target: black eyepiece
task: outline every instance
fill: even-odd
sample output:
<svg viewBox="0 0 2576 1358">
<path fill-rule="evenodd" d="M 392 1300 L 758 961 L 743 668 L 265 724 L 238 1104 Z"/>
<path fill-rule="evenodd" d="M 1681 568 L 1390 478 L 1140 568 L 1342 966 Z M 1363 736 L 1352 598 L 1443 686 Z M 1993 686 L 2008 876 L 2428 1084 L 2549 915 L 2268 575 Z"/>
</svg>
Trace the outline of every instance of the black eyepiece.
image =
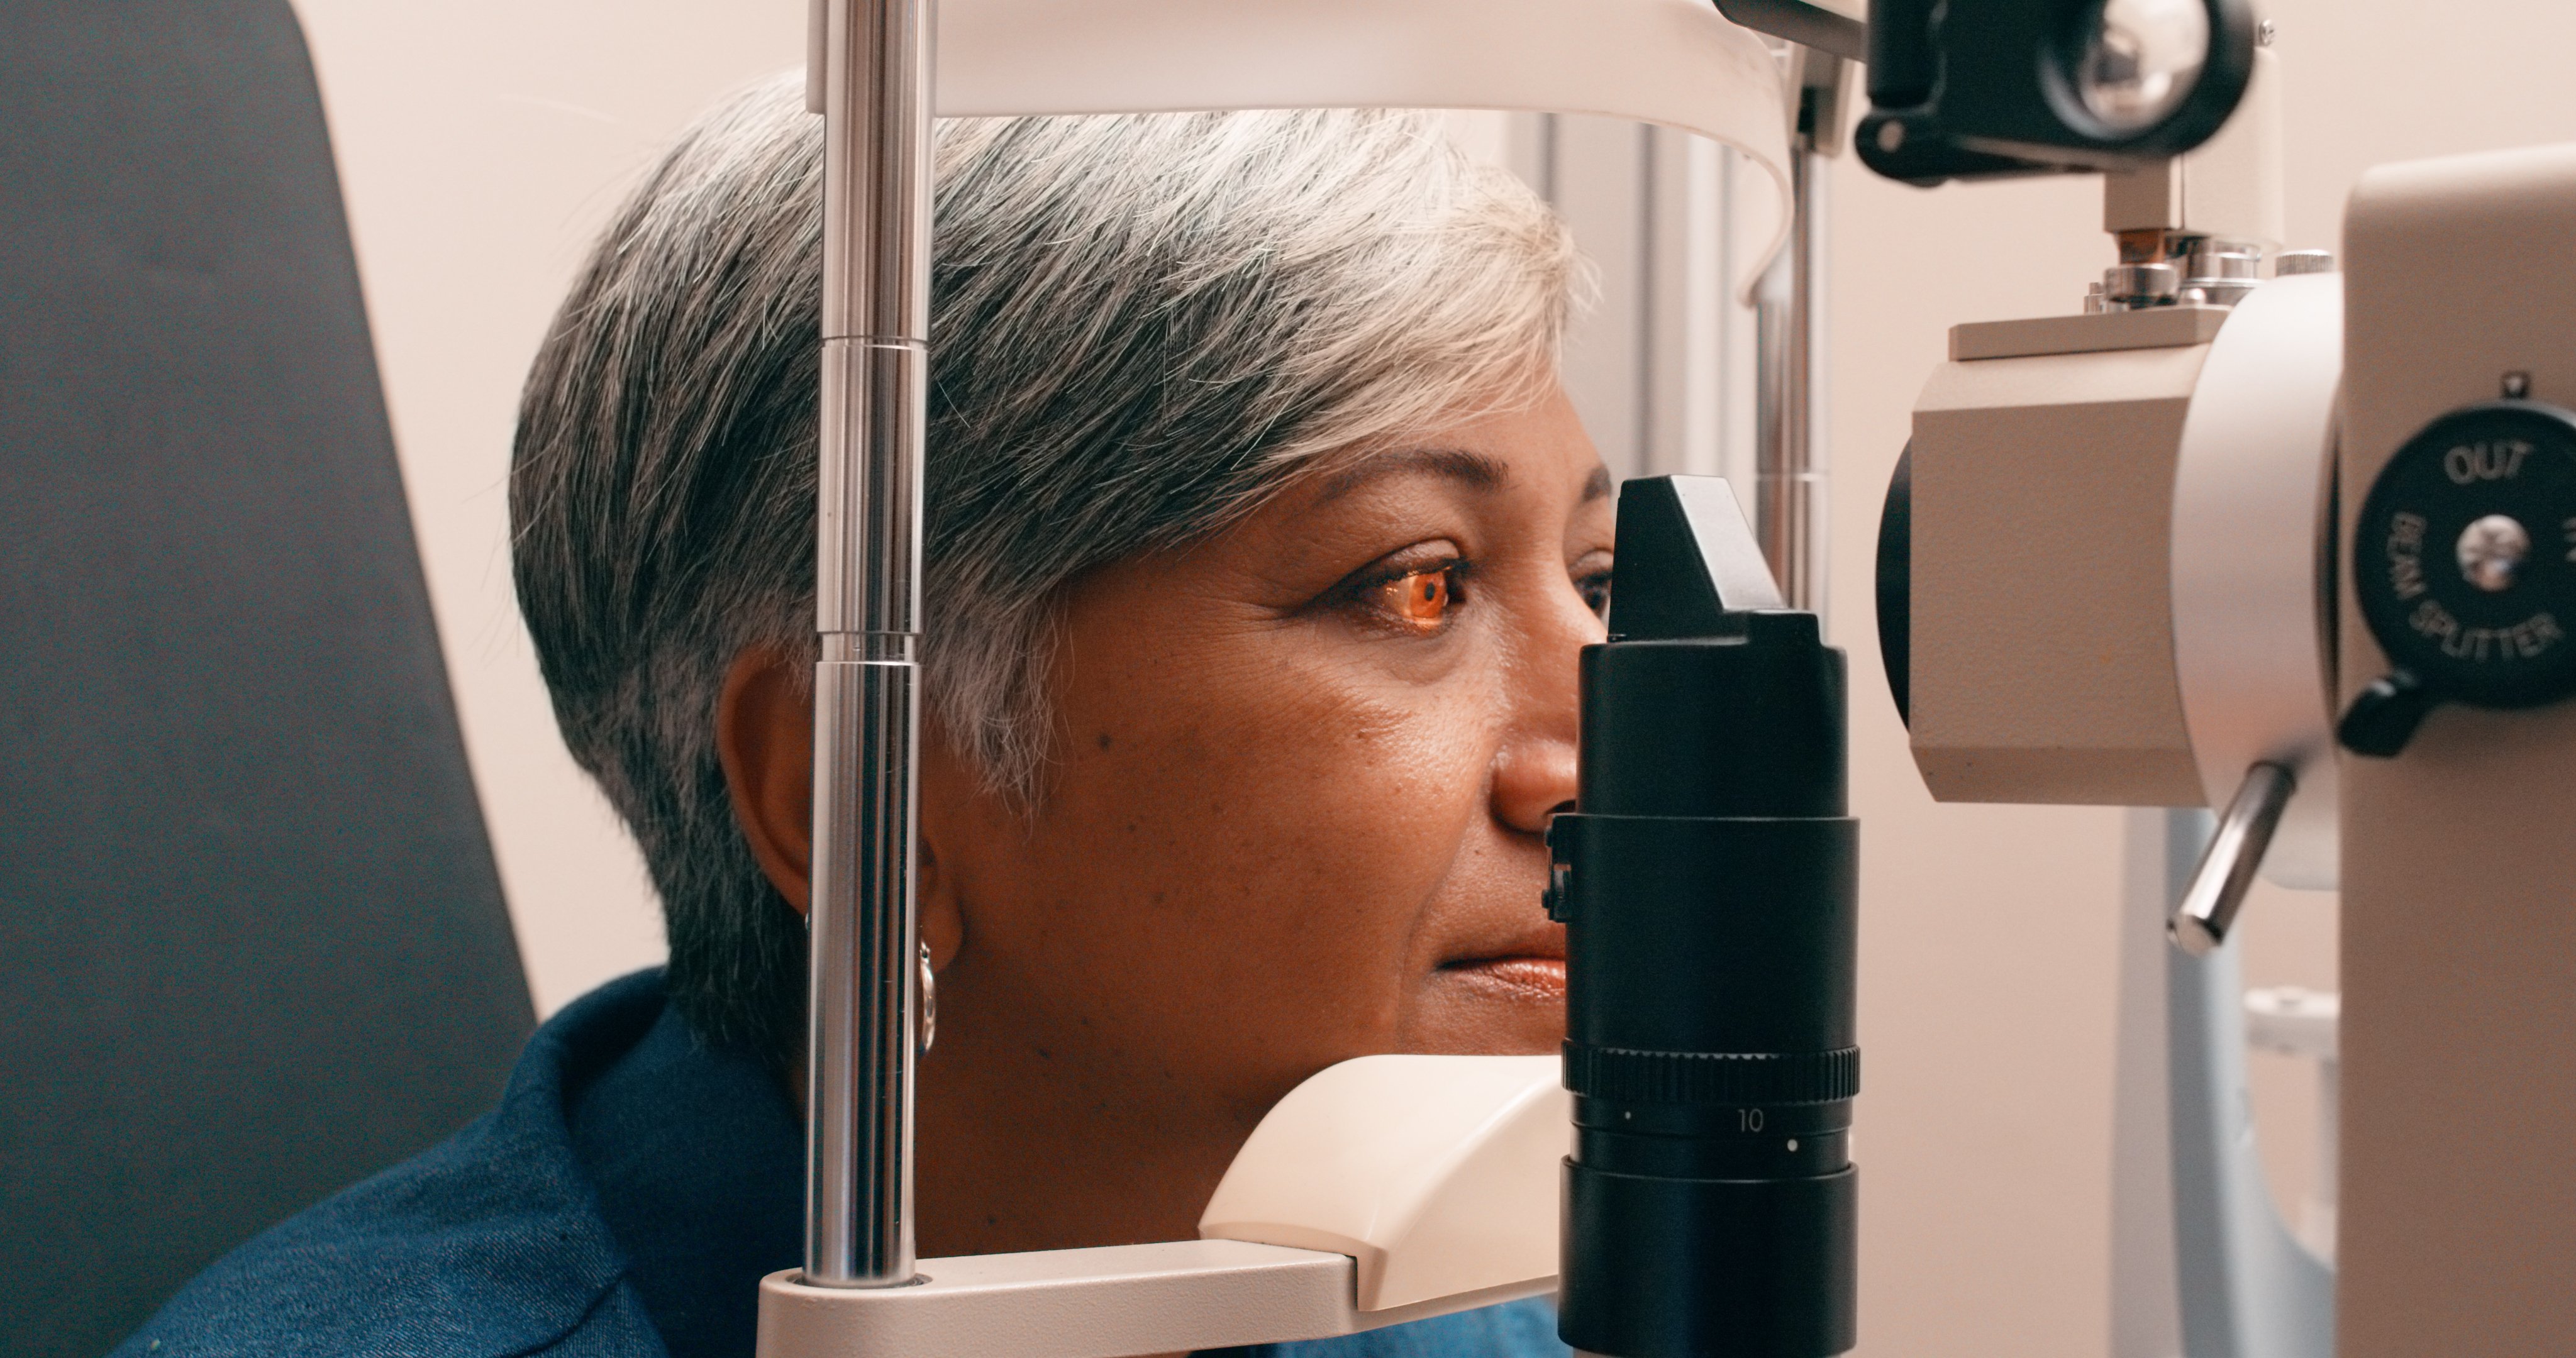
<svg viewBox="0 0 2576 1358">
<path fill-rule="evenodd" d="M 1570 929 L 1566 1085 L 1575 1096 L 1576 1150 L 1567 1163 L 1560 1335 L 1574 1349 L 1619 1358 L 1822 1358 L 1854 1347 L 1857 1184 L 1847 1148 L 1859 1067 L 1854 1028 L 1858 824 L 1847 815 L 1844 655 L 1823 644 L 1815 615 L 1778 609 L 1777 593 L 1742 567 L 1760 559 L 1722 481 L 1659 477 L 1622 488 L 1611 640 L 1583 653 L 1580 800 L 1550 830 L 1555 868 L 1548 907 Z"/>
</svg>

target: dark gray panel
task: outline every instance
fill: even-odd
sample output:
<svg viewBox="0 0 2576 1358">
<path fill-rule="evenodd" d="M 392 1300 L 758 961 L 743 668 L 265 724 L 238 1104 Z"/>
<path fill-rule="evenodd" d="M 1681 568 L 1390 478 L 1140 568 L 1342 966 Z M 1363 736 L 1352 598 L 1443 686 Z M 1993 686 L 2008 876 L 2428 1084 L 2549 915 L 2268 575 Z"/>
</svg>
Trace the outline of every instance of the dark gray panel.
<svg viewBox="0 0 2576 1358">
<path fill-rule="evenodd" d="M 314 79 L 287 0 L 13 0 L 0 7 L 0 1223 L 0 1356 L 93 1355 L 110 1346 L 201 1265 L 269 1223 L 441 1138 L 491 1103 L 532 1018 L 448 693 L 395 463 Z"/>
</svg>

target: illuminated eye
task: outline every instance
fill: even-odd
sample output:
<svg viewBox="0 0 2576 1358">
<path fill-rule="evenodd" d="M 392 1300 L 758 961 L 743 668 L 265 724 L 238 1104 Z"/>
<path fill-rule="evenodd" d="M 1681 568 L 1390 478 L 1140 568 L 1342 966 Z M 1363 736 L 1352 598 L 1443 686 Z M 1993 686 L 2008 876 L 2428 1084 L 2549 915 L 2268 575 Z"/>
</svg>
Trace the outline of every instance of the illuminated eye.
<svg viewBox="0 0 2576 1358">
<path fill-rule="evenodd" d="M 1445 568 L 1415 572 L 1382 584 L 1383 601 L 1390 612 L 1407 623 L 1427 628 L 1442 622 L 1453 599 L 1450 568 Z"/>
<path fill-rule="evenodd" d="M 1611 583 L 1609 576 L 1605 573 L 1598 577 L 1582 582 L 1579 588 L 1582 597 L 1595 616 L 1606 621 L 1609 612 Z"/>
</svg>

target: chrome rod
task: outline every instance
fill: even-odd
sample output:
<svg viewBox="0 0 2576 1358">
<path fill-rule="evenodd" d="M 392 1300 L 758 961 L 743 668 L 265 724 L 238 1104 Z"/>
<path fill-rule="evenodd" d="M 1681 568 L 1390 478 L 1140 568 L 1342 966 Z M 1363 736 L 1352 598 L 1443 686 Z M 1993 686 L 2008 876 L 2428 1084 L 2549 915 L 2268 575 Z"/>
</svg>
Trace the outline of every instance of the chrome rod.
<svg viewBox="0 0 2576 1358">
<path fill-rule="evenodd" d="M 1838 126 L 1842 64 L 1824 53 L 1792 52 L 1791 75 L 1800 79 L 1800 126 L 1791 152 L 1791 229 L 1787 243 L 1759 288 L 1756 323 L 1756 471 L 1753 501 L 1756 533 L 1788 607 L 1822 614 L 1826 612 L 1829 550 L 1829 463 L 1825 425 L 1825 296 L 1831 139 Z"/>
<path fill-rule="evenodd" d="M 815 676 L 814 775 L 809 931 L 811 962 L 807 1097 L 809 1167 L 804 1282 L 861 1288 L 909 1283 L 915 1274 L 912 1154 L 919 995 L 913 856 L 916 835 L 922 461 L 925 443 L 932 158 L 933 0 L 830 0 L 821 33 L 826 136 L 817 582 L 819 653 Z"/>
<path fill-rule="evenodd" d="M 2170 938 L 2189 955 L 2206 956 L 2223 944 L 2251 886 L 2278 825 L 2297 787 L 2292 771 L 2277 763 L 2259 762 L 2251 765 L 2220 821 L 2168 924 Z"/>
</svg>

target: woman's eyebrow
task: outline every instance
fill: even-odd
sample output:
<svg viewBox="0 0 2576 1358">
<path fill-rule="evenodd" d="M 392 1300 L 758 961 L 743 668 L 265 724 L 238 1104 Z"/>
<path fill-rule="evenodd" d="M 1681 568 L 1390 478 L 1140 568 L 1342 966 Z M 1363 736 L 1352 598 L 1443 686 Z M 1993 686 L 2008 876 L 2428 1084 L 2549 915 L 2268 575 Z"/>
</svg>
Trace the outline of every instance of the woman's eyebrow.
<svg viewBox="0 0 2576 1358">
<path fill-rule="evenodd" d="M 1375 455 L 1326 479 L 1317 501 L 1325 504 L 1372 482 L 1396 475 L 1425 474 L 1459 482 L 1478 493 L 1501 490 L 1509 480 L 1508 466 L 1498 458 L 1465 449 L 1445 448 L 1420 448 Z"/>
</svg>

